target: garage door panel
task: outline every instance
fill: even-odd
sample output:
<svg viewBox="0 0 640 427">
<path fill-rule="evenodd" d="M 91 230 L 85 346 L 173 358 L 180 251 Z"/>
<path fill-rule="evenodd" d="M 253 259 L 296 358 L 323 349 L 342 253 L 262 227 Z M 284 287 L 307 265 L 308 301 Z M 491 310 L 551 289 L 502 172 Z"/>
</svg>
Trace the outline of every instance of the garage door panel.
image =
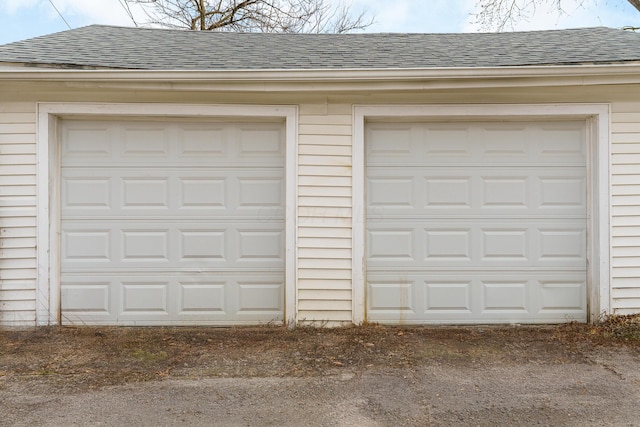
<svg viewBox="0 0 640 427">
<path fill-rule="evenodd" d="M 508 281 L 502 280 L 481 280 L 482 296 L 482 313 L 488 313 L 497 312 L 521 315 L 526 315 L 531 304 L 528 300 L 527 289 L 528 284 L 526 280 L 518 279 Z"/>
<path fill-rule="evenodd" d="M 63 284 L 61 296 L 61 304 L 62 308 L 65 313 L 79 312 L 91 312 L 93 316 L 100 315 L 108 317 L 111 316 L 111 307 L 110 298 L 112 283 L 108 281 L 100 280 L 95 280 L 89 283 L 83 281 L 78 283 L 68 282 Z"/>
<path fill-rule="evenodd" d="M 80 174 L 77 176 L 64 176 L 62 182 L 62 190 L 61 209 L 67 211 L 71 210 L 100 211 L 109 211 L 112 207 L 112 194 L 113 178 L 107 174 Z"/>
<path fill-rule="evenodd" d="M 389 313 L 397 313 L 400 315 L 413 315 L 415 312 L 415 306 L 416 282 L 409 279 L 404 278 L 397 282 L 381 279 L 368 281 L 368 288 L 369 295 L 368 299 L 370 312 Z"/>
<path fill-rule="evenodd" d="M 397 162 L 406 159 L 410 159 L 421 154 L 417 145 L 415 142 L 421 138 L 422 130 L 410 124 L 378 124 L 372 123 L 367 128 L 366 133 L 367 144 L 366 147 L 367 156 L 370 162 L 384 162 L 385 159 L 392 157 Z M 389 141 L 395 141 L 395 144 L 389 144 Z"/>
<path fill-rule="evenodd" d="M 586 185 L 584 168 L 569 167 L 551 168 L 546 166 L 514 168 L 496 165 L 488 165 L 481 169 L 475 169 L 456 167 L 447 168 L 435 167 L 404 167 L 400 170 L 392 167 L 367 167 L 367 206 L 370 215 L 383 214 L 418 214 L 423 215 L 438 214 L 447 209 L 454 215 L 493 215 L 497 214 L 516 215 L 573 215 L 584 217 L 586 210 Z"/>
<path fill-rule="evenodd" d="M 238 211 L 245 212 L 248 210 L 281 209 L 284 197 L 283 190 L 283 181 L 281 178 L 275 179 L 267 174 L 262 174 L 262 176 L 244 176 L 238 178 Z"/>
<path fill-rule="evenodd" d="M 424 144 L 421 144 L 427 158 L 434 160 L 444 160 L 448 162 L 460 162 L 473 157 L 473 152 L 477 145 L 472 145 L 470 131 L 466 126 L 460 126 L 456 124 L 431 124 L 425 129 Z"/>
<path fill-rule="evenodd" d="M 154 210 L 159 209 L 165 210 L 169 208 L 169 179 L 165 177 L 147 177 L 143 178 L 131 177 L 125 177 L 121 179 L 122 193 L 121 205 L 122 209 L 134 209 L 145 208 Z"/>
<path fill-rule="evenodd" d="M 524 166 L 532 164 L 561 164 L 581 166 L 586 162 L 585 130 L 583 121 L 540 124 L 528 122 L 426 123 L 370 123 L 365 131 L 367 161 L 370 166 L 385 165 L 388 159 L 393 159 L 393 164 L 439 166 L 446 165 L 454 165 L 483 166 L 494 163 L 503 165 L 507 162 Z"/>
<path fill-rule="evenodd" d="M 391 323 L 452 322 L 466 323 L 487 322 L 550 322 L 586 319 L 586 150 L 584 122 L 497 122 L 478 122 L 367 124 L 365 147 L 373 140 L 374 147 L 366 148 L 366 218 L 367 306 L 369 319 Z"/>
<path fill-rule="evenodd" d="M 283 285 L 280 281 L 261 278 L 262 279 L 244 280 L 238 281 L 238 288 L 239 292 L 238 299 L 238 308 L 239 314 L 246 315 L 255 315 L 261 313 L 271 313 L 272 316 L 278 316 L 283 309 Z"/>
<path fill-rule="evenodd" d="M 177 149 L 180 158 L 186 159 L 207 158 L 211 161 L 211 158 L 224 158 L 228 157 L 229 147 L 229 129 L 222 124 L 218 125 L 214 124 L 204 125 L 191 124 L 182 126 L 177 129 L 178 137 Z"/>
<path fill-rule="evenodd" d="M 71 126 L 65 126 L 62 130 L 62 138 L 64 142 L 61 148 L 61 157 L 66 162 L 72 162 L 77 164 L 81 164 L 85 161 L 99 159 L 106 161 L 114 158 L 114 134 L 116 129 L 108 123 L 90 122 L 78 122 Z"/>
<path fill-rule="evenodd" d="M 195 123 L 186 123 L 175 125 L 178 134 L 176 147 L 178 156 L 191 162 L 202 163 L 203 156 L 211 162 L 213 158 L 220 158 L 225 160 L 227 164 L 237 164 L 241 165 L 252 164 L 258 165 L 271 164 L 283 164 L 284 154 L 284 138 L 283 127 L 281 123 L 268 123 L 213 123 L 209 124 Z"/>
<path fill-rule="evenodd" d="M 444 281 L 437 281 L 424 280 L 424 288 L 425 312 L 446 312 L 452 314 L 467 315 L 471 314 L 472 309 L 471 305 L 472 297 L 472 284 L 470 280 Z"/>
<path fill-rule="evenodd" d="M 107 121 L 101 122 L 65 120 L 62 127 L 61 192 L 61 268 L 62 312 L 65 323 L 108 324 L 226 324 L 282 321 L 284 309 L 284 134 L 282 123 L 158 121 Z"/>
<path fill-rule="evenodd" d="M 278 161 L 284 157 L 284 148 L 282 130 L 281 126 L 245 125 L 238 126 L 238 133 L 237 142 L 234 146 L 237 150 L 237 155 L 242 158 L 258 159 L 261 158 L 269 161 L 269 158 Z"/>
<path fill-rule="evenodd" d="M 394 164 L 415 164 L 417 159 L 426 159 L 435 163 L 442 159 L 449 161 L 461 161 L 472 158 L 475 145 L 471 144 L 468 126 L 455 123 L 370 123 L 365 132 L 367 159 L 370 165 L 384 164 L 387 159 L 392 158 Z"/>
<path fill-rule="evenodd" d="M 420 205 L 427 209 L 438 209 L 455 208 L 464 210 L 473 208 L 474 204 L 473 197 L 474 191 L 474 185 L 471 177 L 462 175 L 456 176 L 455 175 L 449 176 L 427 176 L 424 176 L 424 189 L 419 193 L 424 195 L 424 200 Z"/>
<path fill-rule="evenodd" d="M 415 246 L 417 230 L 408 228 L 383 228 L 374 230 L 370 229 L 367 234 L 367 241 L 369 258 L 375 263 L 376 259 L 383 263 L 385 259 L 394 263 L 399 262 L 414 263 L 419 256 L 419 252 Z"/>
<path fill-rule="evenodd" d="M 384 209 L 400 209 L 404 211 L 417 209 L 418 207 L 414 205 L 416 198 L 415 189 L 416 185 L 415 183 L 416 179 L 411 176 L 384 176 L 380 175 L 370 175 L 367 180 L 368 206 L 369 209 L 383 208 Z"/>
<path fill-rule="evenodd" d="M 581 278 L 576 278 L 572 279 L 540 280 L 541 292 L 541 312 L 551 313 L 556 312 L 571 312 L 569 311 L 580 312 L 586 310 L 586 281 Z"/>
<path fill-rule="evenodd" d="M 401 220 L 392 221 L 384 220 L 369 220 L 366 241 L 368 259 L 367 264 L 370 269 L 387 268 L 397 265 L 429 268 L 444 265 L 451 267 L 479 267 L 484 266 L 508 268 L 523 267 L 553 267 L 562 266 L 574 268 L 586 268 L 586 227 L 575 220 L 516 220 L 507 218 L 502 220 L 453 219 L 444 221 L 440 219 L 408 218 Z"/>
<path fill-rule="evenodd" d="M 179 185 L 177 200 L 178 206 L 182 214 L 194 210 L 199 213 L 206 209 L 213 210 L 218 210 L 226 208 L 227 202 L 226 196 L 228 184 L 227 183 L 228 178 L 225 176 L 204 176 L 195 174 L 188 176 L 182 174 L 178 177 Z"/>
<path fill-rule="evenodd" d="M 548 210 L 561 209 L 565 211 L 579 210 L 581 212 L 586 212 L 586 193 L 584 190 L 586 186 L 585 176 L 573 176 L 568 174 L 564 176 L 544 176 L 538 177 L 537 183 L 538 187 L 537 196 L 539 199 L 539 205 L 541 209 Z"/>
<path fill-rule="evenodd" d="M 121 292 L 122 298 L 121 313 L 129 316 L 144 315 L 150 314 L 163 317 L 169 315 L 169 302 L 168 295 L 170 284 L 168 280 L 155 280 L 151 281 L 121 281 Z"/>
<path fill-rule="evenodd" d="M 528 184 L 529 178 L 526 176 L 509 175 L 500 177 L 494 176 L 484 176 L 480 178 L 481 182 L 481 198 L 480 207 L 484 209 L 500 209 L 504 208 L 515 209 L 527 209 L 529 201 Z"/>
<path fill-rule="evenodd" d="M 121 135 L 117 141 L 121 143 L 117 148 L 121 149 L 115 153 L 130 160 L 141 159 L 148 161 L 153 158 L 168 158 L 170 155 L 170 141 L 169 128 L 159 129 L 157 125 L 153 123 L 147 124 L 132 124 L 124 125 L 121 129 Z"/>
<path fill-rule="evenodd" d="M 122 229 L 120 234 L 119 245 L 122 249 L 121 258 L 123 262 L 155 263 L 160 262 L 165 263 L 169 263 L 170 259 L 170 241 L 169 236 L 170 230 L 167 228 L 153 228 L 149 229 L 136 228 L 132 229 Z"/>
<path fill-rule="evenodd" d="M 178 260 L 180 263 L 194 261 L 198 265 L 202 265 L 202 262 L 206 260 L 212 261 L 214 260 L 223 262 L 228 261 L 227 253 L 230 251 L 226 249 L 226 240 L 227 229 L 215 229 L 200 227 L 196 228 L 186 229 L 182 228 L 177 231 L 179 235 Z"/>
<path fill-rule="evenodd" d="M 126 268 L 218 268 L 222 269 L 237 268 L 272 268 L 284 269 L 284 234 L 282 221 L 227 221 L 196 220 L 192 223 L 184 223 L 151 221 L 145 222 L 131 221 L 114 224 L 106 220 L 93 222 L 85 220 L 63 225 L 61 236 L 62 258 L 62 267 L 70 273 L 76 269 L 91 269 L 98 265 L 111 269 Z"/>
<path fill-rule="evenodd" d="M 535 148 L 527 141 L 530 136 L 527 131 L 527 125 L 523 123 L 515 123 L 510 125 L 502 124 L 495 126 L 489 123 L 481 127 L 478 133 L 478 138 L 483 142 L 480 147 L 482 154 L 485 159 L 498 156 L 522 158 L 526 159 L 535 154 Z"/>
<path fill-rule="evenodd" d="M 282 217 L 284 201 L 284 185 L 281 168 L 254 168 L 250 171 L 234 168 L 216 168 L 212 170 L 193 171 L 157 169 L 145 170 L 142 166 L 135 169 L 129 168 L 94 170 L 79 168 L 66 168 L 62 170 L 61 205 L 62 212 L 65 217 L 95 215 L 147 216 L 160 215 L 191 216 L 205 215 L 212 216 L 266 217 L 271 216 Z"/>
<path fill-rule="evenodd" d="M 89 263 L 108 263 L 113 261 L 113 254 L 111 249 L 113 244 L 112 233 L 110 227 L 101 226 L 93 224 L 89 224 L 85 227 L 81 227 L 68 229 L 63 229 L 61 233 L 61 257 L 63 264 L 74 263 L 81 265 Z"/>
<path fill-rule="evenodd" d="M 510 265 L 519 264 L 525 265 L 530 263 L 530 255 L 528 242 L 530 239 L 528 230 L 525 228 L 510 228 L 506 227 L 494 228 L 486 228 L 482 227 L 480 230 L 480 242 L 481 251 L 479 260 L 482 264 L 486 264 L 490 262 Z"/>
<path fill-rule="evenodd" d="M 112 323 L 117 316 L 121 290 L 119 280 L 111 276 L 92 277 L 84 275 L 65 275 L 61 281 L 61 319 L 63 324 Z"/>
<path fill-rule="evenodd" d="M 541 227 L 537 229 L 538 235 L 538 256 L 540 261 L 544 263 L 561 263 L 564 265 L 573 265 L 586 266 L 586 229 L 578 227 L 569 223 L 564 228 L 556 227 Z"/>
<path fill-rule="evenodd" d="M 463 227 L 454 228 L 446 226 L 440 229 L 428 228 L 424 228 L 423 246 L 425 251 L 423 258 L 427 262 L 431 260 L 437 263 L 445 261 L 465 263 L 465 264 L 472 263 L 472 259 L 474 254 L 472 245 L 474 241 L 472 229 Z"/>
<path fill-rule="evenodd" d="M 67 274 L 62 284 L 62 319 L 64 324 L 82 323 L 87 324 L 165 324 L 170 321 L 186 324 L 226 324 L 283 321 L 284 282 L 279 272 L 248 274 L 244 272 L 197 273 L 185 272 L 180 274 L 170 273 L 161 275 L 145 274 L 138 271 L 120 275 L 101 274 L 88 277 L 82 274 Z"/>
<path fill-rule="evenodd" d="M 586 156 L 585 131 L 584 122 L 550 123 L 540 126 L 536 136 L 538 143 L 540 156 L 545 159 L 567 159 L 575 161 L 586 161 Z"/>
<path fill-rule="evenodd" d="M 502 271 L 477 271 L 457 272 L 454 278 L 444 270 L 427 273 L 407 271 L 399 279 L 388 272 L 369 272 L 367 279 L 367 314 L 380 321 L 391 323 L 421 323 L 427 322 L 464 323 L 545 322 L 586 321 L 586 284 L 582 272 L 546 271 L 525 273 Z"/>
<path fill-rule="evenodd" d="M 283 263 L 284 243 L 284 234 L 279 230 L 269 231 L 265 231 L 264 228 L 258 229 L 238 229 L 238 256 L 237 258 L 239 263 L 251 263 L 259 260 L 262 264 L 266 261 L 276 262 L 276 265 Z"/>
<path fill-rule="evenodd" d="M 90 121 L 65 121 L 63 132 L 62 164 L 66 165 L 107 167 L 134 164 L 152 165 L 165 167 L 178 166 L 208 166 L 216 163 L 222 166 L 245 166 L 284 165 L 284 133 L 282 123 L 277 122 L 263 123 L 195 123 L 170 121 L 164 122 L 151 121 L 141 122 L 111 121 L 98 122 Z"/>
<path fill-rule="evenodd" d="M 178 307 L 179 315 L 207 315 L 212 314 L 225 315 L 225 306 L 229 305 L 225 301 L 226 282 L 218 280 L 210 281 L 187 282 L 181 281 L 178 282 L 179 292 Z"/>
</svg>

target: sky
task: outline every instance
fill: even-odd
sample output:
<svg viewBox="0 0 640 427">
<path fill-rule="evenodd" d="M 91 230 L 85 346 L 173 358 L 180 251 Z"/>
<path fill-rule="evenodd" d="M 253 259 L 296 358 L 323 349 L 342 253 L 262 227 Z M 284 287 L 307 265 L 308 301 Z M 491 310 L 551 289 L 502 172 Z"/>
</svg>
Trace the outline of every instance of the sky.
<svg viewBox="0 0 640 427">
<path fill-rule="evenodd" d="M 121 4 L 124 0 L 0 0 L 0 44 L 2 44 L 66 30 L 70 27 L 75 28 L 93 24 L 128 26 L 134 25 Z M 416 33 L 477 32 L 481 30 L 474 18 L 478 0 L 328 0 L 332 2 L 347 1 L 354 11 L 365 9 L 376 21 L 365 32 L 412 32 Z M 605 26 L 611 27 L 640 26 L 640 14 L 625 0 L 561 0 L 564 13 L 558 13 L 553 0 L 540 0 L 541 5 L 525 20 L 520 21 L 512 30 L 519 31 Z M 135 13 L 138 21 L 143 21 L 143 15 Z M 56 7 L 64 19 L 56 12 Z"/>
</svg>

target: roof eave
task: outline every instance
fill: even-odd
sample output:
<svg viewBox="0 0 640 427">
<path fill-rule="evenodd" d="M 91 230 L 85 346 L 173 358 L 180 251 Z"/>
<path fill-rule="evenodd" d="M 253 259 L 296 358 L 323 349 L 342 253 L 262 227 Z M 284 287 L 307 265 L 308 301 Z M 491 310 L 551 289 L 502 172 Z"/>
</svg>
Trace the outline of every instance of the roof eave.
<svg viewBox="0 0 640 427">
<path fill-rule="evenodd" d="M 465 85 L 473 81 L 482 82 L 481 86 L 486 87 L 489 81 L 498 86 L 527 86 L 543 84 L 575 85 L 640 83 L 640 62 L 618 64 L 485 67 L 459 67 L 392 69 L 303 69 L 225 70 L 108 70 L 24 68 L 17 70 L 14 64 L 0 64 L 0 81 L 50 82 L 114 84 L 145 84 L 155 86 L 169 84 L 175 89 L 179 86 L 185 89 L 193 85 L 206 85 L 235 90 L 283 90 L 286 86 L 298 91 L 301 85 L 327 90 L 338 85 L 341 90 L 352 88 L 358 90 L 366 88 L 388 89 L 420 85 L 433 86 L 449 82 L 456 86 Z"/>
</svg>

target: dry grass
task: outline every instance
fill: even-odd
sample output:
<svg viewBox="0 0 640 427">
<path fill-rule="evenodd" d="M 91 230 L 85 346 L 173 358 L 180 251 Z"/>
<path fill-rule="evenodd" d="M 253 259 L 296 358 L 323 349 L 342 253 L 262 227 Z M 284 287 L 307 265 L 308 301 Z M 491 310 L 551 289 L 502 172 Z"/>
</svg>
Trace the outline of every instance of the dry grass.
<svg viewBox="0 0 640 427">
<path fill-rule="evenodd" d="M 640 315 L 632 316 L 611 316 L 598 325 L 570 323 L 554 326 L 392 327 L 372 325 L 331 329 L 303 327 L 292 330 L 281 327 L 214 328 L 114 328 L 92 327 L 53 327 L 24 330 L 0 330 L 0 381 L 25 381 L 56 383 L 63 387 L 78 389 L 166 378 L 301 376 L 325 375 L 341 369 L 360 370 L 371 368 L 398 368 L 411 370 L 422 365 L 446 362 L 472 368 L 476 363 L 524 363 L 538 360 L 544 363 L 563 363 L 569 360 L 582 360 L 591 348 L 605 346 L 631 346 L 640 350 Z"/>
<path fill-rule="evenodd" d="M 626 315 L 622 316 L 611 316 L 605 319 L 598 327 L 597 333 L 604 337 L 622 341 L 628 343 L 640 345 L 640 315 Z"/>
</svg>

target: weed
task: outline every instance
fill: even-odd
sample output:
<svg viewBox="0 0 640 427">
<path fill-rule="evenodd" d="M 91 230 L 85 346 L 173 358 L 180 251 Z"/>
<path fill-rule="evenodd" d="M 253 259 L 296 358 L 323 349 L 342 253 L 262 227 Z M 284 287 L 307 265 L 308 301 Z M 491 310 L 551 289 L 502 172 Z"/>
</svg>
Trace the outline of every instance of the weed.
<svg viewBox="0 0 640 427">
<path fill-rule="evenodd" d="M 630 341 L 640 343 L 640 315 L 612 315 L 606 317 L 598 326 L 598 327 L 603 335 L 617 338 L 626 341 Z"/>
<path fill-rule="evenodd" d="M 134 358 L 147 362 L 156 362 L 166 360 L 168 356 L 167 352 L 163 351 L 155 352 L 156 353 L 143 349 L 136 349 L 132 354 Z"/>
</svg>

